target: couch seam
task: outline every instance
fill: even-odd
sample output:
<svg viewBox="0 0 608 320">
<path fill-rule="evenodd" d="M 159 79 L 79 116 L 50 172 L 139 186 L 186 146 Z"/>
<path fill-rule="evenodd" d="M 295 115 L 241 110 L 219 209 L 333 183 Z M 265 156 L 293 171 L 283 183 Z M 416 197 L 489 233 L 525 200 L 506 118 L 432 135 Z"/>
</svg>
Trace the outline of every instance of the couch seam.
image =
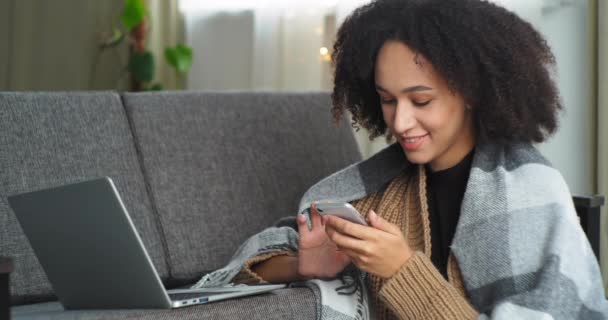
<svg viewBox="0 0 608 320">
<path fill-rule="evenodd" d="M 132 115 L 129 111 L 125 102 L 124 95 L 123 93 L 119 93 L 119 97 L 125 113 L 128 125 L 132 136 L 138 162 L 139 162 L 143 179 L 147 193 L 151 203 L 152 211 L 161 243 L 163 251 L 164 251 L 165 263 L 167 270 L 169 280 L 173 278 L 173 271 L 171 265 L 171 258 L 169 254 L 169 250 L 165 231 L 163 226 L 161 220 L 153 190 L 149 181 L 149 176 L 144 161 L 139 139 L 136 133 L 137 131 L 134 124 Z"/>
</svg>

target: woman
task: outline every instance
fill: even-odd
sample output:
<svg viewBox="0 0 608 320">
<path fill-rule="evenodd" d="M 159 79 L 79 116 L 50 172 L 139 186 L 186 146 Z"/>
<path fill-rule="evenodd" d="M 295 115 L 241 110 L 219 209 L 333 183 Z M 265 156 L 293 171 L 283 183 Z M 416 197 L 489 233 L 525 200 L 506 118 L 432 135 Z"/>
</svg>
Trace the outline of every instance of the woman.
<svg viewBox="0 0 608 320">
<path fill-rule="evenodd" d="M 372 138 L 386 134 L 397 142 L 370 159 L 345 169 L 321 181 L 304 196 L 301 208 L 306 209 L 315 200 L 331 199 L 351 202 L 369 220 L 370 226 L 361 226 L 336 217 L 320 216 L 313 205 L 306 212 L 310 214 L 311 228 L 307 226 L 306 215 L 298 215 L 298 251 L 278 250 L 258 255 L 245 264 L 241 276 L 271 282 L 289 282 L 303 279 L 335 277 L 351 263 L 368 274 L 367 281 L 379 318 L 424 319 L 554 319 L 604 319 L 608 313 L 597 262 L 577 221 L 568 189 L 560 174 L 530 144 L 544 141 L 557 127 L 557 116 L 561 103 L 550 72 L 556 62 L 546 42 L 532 26 L 507 10 L 488 2 L 476 0 L 379 0 L 357 9 L 340 27 L 334 49 L 335 83 L 333 95 L 333 114 L 338 121 L 346 109 L 352 113 L 354 122 L 370 130 Z"/>
</svg>

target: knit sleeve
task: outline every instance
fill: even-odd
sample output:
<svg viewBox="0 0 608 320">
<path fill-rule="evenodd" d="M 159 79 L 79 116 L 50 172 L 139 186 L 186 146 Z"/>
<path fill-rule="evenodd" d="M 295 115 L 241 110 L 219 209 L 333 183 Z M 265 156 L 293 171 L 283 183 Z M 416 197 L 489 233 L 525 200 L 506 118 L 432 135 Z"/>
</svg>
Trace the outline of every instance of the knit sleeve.
<svg viewBox="0 0 608 320">
<path fill-rule="evenodd" d="M 239 284 L 259 284 L 268 283 L 251 269 L 254 265 L 268 260 L 273 257 L 277 256 L 288 255 L 294 255 L 294 253 L 285 249 L 280 251 L 275 251 L 259 255 L 251 258 L 244 263 L 242 268 L 240 272 L 234 277 L 233 282 Z"/>
<path fill-rule="evenodd" d="M 446 281 L 424 253 L 417 251 L 410 259 L 398 272 L 385 282 L 379 293 L 380 297 L 389 308 L 401 319 L 476 319 L 478 314 L 469 303 L 450 283 Z"/>
</svg>

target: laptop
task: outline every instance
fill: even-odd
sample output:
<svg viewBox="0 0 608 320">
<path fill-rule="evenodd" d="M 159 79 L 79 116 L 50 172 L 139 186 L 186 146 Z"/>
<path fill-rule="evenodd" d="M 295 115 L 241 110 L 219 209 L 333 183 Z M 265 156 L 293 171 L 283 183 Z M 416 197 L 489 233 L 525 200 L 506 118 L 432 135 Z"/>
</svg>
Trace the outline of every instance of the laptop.
<svg viewBox="0 0 608 320">
<path fill-rule="evenodd" d="M 262 293 L 285 287 L 285 284 L 245 286 L 241 285 L 212 288 L 166 290 L 163 285 L 112 180 L 106 177 L 97 179 L 8 197 L 8 201 L 57 295 L 65 309 L 117 309 L 176 308 Z"/>
</svg>

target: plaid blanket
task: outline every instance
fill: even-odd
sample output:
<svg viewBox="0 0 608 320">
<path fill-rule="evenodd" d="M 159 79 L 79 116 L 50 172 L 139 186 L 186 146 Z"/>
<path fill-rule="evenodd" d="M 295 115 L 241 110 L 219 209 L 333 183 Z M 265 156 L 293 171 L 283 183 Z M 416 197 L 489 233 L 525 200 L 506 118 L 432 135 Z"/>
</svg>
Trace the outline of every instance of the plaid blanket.
<svg viewBox="0 0 608 320">
<path fill-rule="evenodd" d="M 598 263 L 577 218 L 568 188 L 561 174 L 530 144 L 503 145 L 477 145 L 451 250 L 458 262 L 469 301 L 480 314 L 478 319 L 608 319 L 608 309 Z M 399 144 L 393 144 L 370 158 L 352 165 L 325 178 L 310 188 L 300 200 L 299 211 L 306 214 L 312 201 L 327 200 L 351 202 L 379 190 L 410 165 Z M 297 250 L 297 232 L 291 227 L 272 227 L 246 241 L 237 252 L 228 266 L 206 276 L 206 283 L 212 285 L 227 283 L 239 272 L 242 265 L 248 258 L 275 248 Z M 344 319 L 369 318 L 369 308 L 363 317 L 357 309 L 360 304 L 366 305 L 368 301 L 353 294 L 350 299 L 355 311 L 339 312 Z M 363 293 L 365 289 L 360 286 L 364 275 L 355 275 L 355 289 Z M 333 310 L 331 300 L 320 298 L 319 305 Z"/>
<path fill-rule="evenodd" d="M 365 286 L 365 274 L 354 268 L 348 268 L 335 280 L 328 281 L 316 279 L 303 282 L 290 283 L 290 287 L 310 287 L 315 295 L 317 319 L 340 319 L 348 320 L 353 319 L 362 320 L 371 319 L 371 315 L 369 303 L 369 295 Z M 192 288 L 211 287 L 220 287 L 231 283 L 232 279 L 239 273 L 246 261 L 258 255 L 278 250 L 297 251 L 298 243 L 297 225 L 294 218 L 279 220 L 274 227 L 268 228 L 246 240 L 239 248 L 226 266 L 202 277 Z"/>
</svg>

